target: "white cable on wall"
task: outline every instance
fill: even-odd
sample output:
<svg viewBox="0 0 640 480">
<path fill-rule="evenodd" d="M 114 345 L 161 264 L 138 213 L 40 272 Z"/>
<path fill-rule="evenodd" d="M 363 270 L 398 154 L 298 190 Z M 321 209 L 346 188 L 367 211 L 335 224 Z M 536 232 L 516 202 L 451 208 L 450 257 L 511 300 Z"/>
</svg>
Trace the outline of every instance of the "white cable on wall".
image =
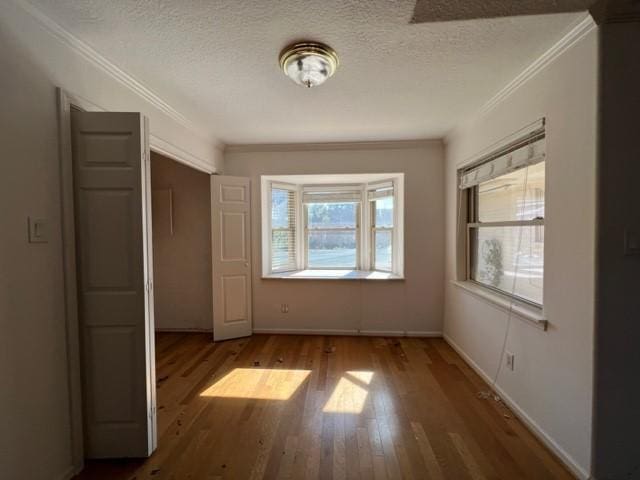
<svg viewBox="0 0 640 480">
<path fill-rule="evenodd" d="M 508 311 L 507 322 L 500 352 L 499 359 L 495 374 L 489 386 L 489 390 L 479 392 L 479 397 L 484 398 L 488 398 L 493 395 L 494 400 L 498 401 L 502 400 L 495 392 L 497 382 L 502 369 L 508 338 L 513 317 L 513 309 L 515 305 L 513 298 L 515 294 L 520 258 L 520 252 L 522 244 L 522 234 L 524 226 L 520 225 L 518 228 L 517 259 L 514 266 L 513 279 Z M 528 176 L 529 170 L 528 166 L 525 170 L 523 196 L 521 206 L 523 215 L 526 207 L 526 199 L 528 187 Z"/>
</svg>

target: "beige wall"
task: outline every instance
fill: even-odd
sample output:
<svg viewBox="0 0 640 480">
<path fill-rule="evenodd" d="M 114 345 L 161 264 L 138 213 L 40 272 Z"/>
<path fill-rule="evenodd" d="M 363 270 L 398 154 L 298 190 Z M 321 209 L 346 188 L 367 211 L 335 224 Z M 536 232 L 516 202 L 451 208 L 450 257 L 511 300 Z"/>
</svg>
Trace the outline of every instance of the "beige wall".
<svg viewBox="0 0 640 480">
<path fill-rule="evenodd" d="M 506 346 L 515 356 L 515 372 L 503 369 L 497 385 L 554 449 L 584 478 L 590 471 L 594 312 L 594 242 L 595 218 L 596 137 L 597 35 L 592 31 L 485 115 L 457 129 L 447 142 L 446 193 L 446 232 L 447 258 L 446 262 L 445 335 L 482 371 L 493 378 L 497 367 L 508 318 L 507 313 L 453 285 L 456 269 L 455 247 L 457 204 L 456 172 L 457 165 L 499 140 L 542 117 L 547 119 L 544 312 L 549 322 L 549 330 L 544 332 L 517 318 L 513 319 Z"/>
<path fill-rule="evenodd" d="M 69 400 L 67 389 L 67 374 L 60 210 L 58 146 L 55 87 L 5 31 L 0 28 L 0 89 L 3 93 L 3 106 L 0 110 L 0 141 L 3 151 L 0 165 L 0 376 L 3 380 L 0 396 L 0 411 L 4 412 L 0 437 L 0 478 L 57 479 L 70 472 L 71 462 Z M 27 216 L 46 219 L 49 243 L 31 244 L 27 242 Z"/>
<path fill-rule="evenodd" d="M 239 152 L 232 149 L 225 154 L 225 174 L 250 177 L 252 181 L 252 208 L 253 300 L 254 328 L 258 330 L 281 331 L 333 331 L 350 333 L 356 330 L 396 333 L 408 332 L 435 333 L 442 331 L 443 259 L 444 252 L 443 237 L 443 148 L 440 142 L 434 141 L 410 148 L 314 149 L 301 149 L 297 151 L 263 151 Z M 329 281 L 261 279 L 261 236 L 260 175 L 377 173 L 382 172 L 405 172 L 405 281 L 376 282 L 370 281 Z M 289 304 L 289 313 L 283 314 L 279 306 L 284 303 Z"/>
<path fill-rule="evenodd" d="M 196 170 L 152 152 L 151 162 L 153 213 L 153 239 L 155 318 L 156 330 L 212 330 L 211 230 L 210 175 Z M 169 188 L 172 193 L 172 213 L 168 197 Z M 173 234 L 171 234 L 170 219 L 171 214 L 173 222 Z"/>
</svg>

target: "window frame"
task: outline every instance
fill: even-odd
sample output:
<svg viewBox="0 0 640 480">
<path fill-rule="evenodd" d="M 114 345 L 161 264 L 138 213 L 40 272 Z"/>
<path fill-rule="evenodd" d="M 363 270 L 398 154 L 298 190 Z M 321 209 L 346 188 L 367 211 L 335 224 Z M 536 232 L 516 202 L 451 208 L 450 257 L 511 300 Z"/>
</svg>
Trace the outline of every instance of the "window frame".
<svg viewBox="0 0 640 480">
<path fill-rule="evenodd" d="M 472 275 L 472 260 L 475 249 L 474 236 L 471 231 L 475 229 L 502 227 L 525 227 L 532 226 L 537 227 L 544 226 L 544 217 L 541 217 L 529 220 L 517 220 L 485 222 L 480 222 L 478 214 L 479 204 L 479 188 L 481 183 L 468 189 L 468 204 L 467 208 L 468 216 L 466 226 L 466 262 L 467 280 L 479 286 L 516 300 L 522 303 L 538 308 L 542 309 L 544 304 L 544 298 L 542 303 L 538 303 L 529 299 L 520 296 L 512 292 L 508 292 L 498 288 L 476 280 Z M 545 170 L 545 184 L 546 182 L 546 168 Z M 543 284 L 544 282 L 544 272 L 543 274 Z"/>
<path fill-rule="evenodd" d="M 261 198 L 262 216 L 262 278 L 290 277 L 292 273 L 308 271 L 340 271 L 364 274 L 378 272 L 389 275 L 388 279 L 404 279 L 404 173 L 391 173 L 387 175 L 371 174 L 372 180 L 363 182 L 360 179 L 369 175 L 353 174 L 360 181 L 346 183 L 350 175 L 340 175 L 337 183 L 328 183 L 324 181 L 309 183 L 310 177 L 316 176 L 323 179 L 327 177 L 338 177 L 337 175 L 283 175 L 275 176 L 265 175 L 261 177 L 262 193 Z M 304 191 L 360 192 L 360 198 L 357 202 L 356 227 L 356 268 L 326 267 L 309 267 L 308 258 L 308 242 L 309 236 L 307 207 L 303 199 Z M 296 261 L 297 265 L 295 270 L 272 270 L 272 230 L 271 226 L 272 190 L 282 188 L 296 190 Z M 392 270 L 375 269 L 375 253 L 371 250 L 374 244 L 372 223 L 376 221 L 372 216 L 373 201 L 369 198 L 370 193 L 380 187 L 383 183 L 393 187 L 393 227 L 379 228 L 392 231 Z M 315 231 L 353 231 L 353 228 L 335 227 L 337 228 L 314 228 Z M 314 278 L 335 280 L 337 277 L 328 276 Z M 297 183 L 297 177 L 304 177 L 304 182 Z"/>
</svg>

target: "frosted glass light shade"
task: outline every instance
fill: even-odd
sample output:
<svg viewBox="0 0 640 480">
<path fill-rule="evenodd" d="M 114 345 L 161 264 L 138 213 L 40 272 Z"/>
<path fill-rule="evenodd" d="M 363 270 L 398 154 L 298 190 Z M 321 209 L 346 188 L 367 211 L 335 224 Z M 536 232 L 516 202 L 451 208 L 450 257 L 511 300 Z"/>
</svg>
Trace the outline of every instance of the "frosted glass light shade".
<svg viewBox="0 0 640 480">
<path fill-rule="evenodd" d="M 299 85 L 310 88 L 320 85 L 333 75 L 338 65 L 338 58 L 336 53 L 330 47 L 319 43 L 304 42 L 295 44 L 286 48 L 280 55 L 280 63 L 283 70 L 286 75 Z"/>
</svg>

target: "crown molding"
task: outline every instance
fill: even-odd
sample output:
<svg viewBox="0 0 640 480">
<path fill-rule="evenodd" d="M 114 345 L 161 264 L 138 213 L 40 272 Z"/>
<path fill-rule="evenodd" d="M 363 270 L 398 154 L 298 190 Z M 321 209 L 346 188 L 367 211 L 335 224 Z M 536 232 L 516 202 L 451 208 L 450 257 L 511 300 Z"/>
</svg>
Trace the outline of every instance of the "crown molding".
<svg viewBox="0 0 640 480">
<path fill-rule="evenodd" d="M 133 92 L 176 122 L 199 136 L 215 142 L 217 148 L 223 148 L 222 144 L 216 142 L 196 124 L 188 119 L 141 82 L 117 66 L 80 39 L 40 11 L 26 0 L 13 0 L 14 4 L 35 20 L 48 32 L 63 44 L 78 54 L 122 85 Z"/>
<path fill-rule="evenodd" d="M 511 95 L 523 85 L 534 77 L 542 70 L 597 27 L 597 26 L 590 14 L 586 14 L 584 18 L 581 20 L 557 42 L 527 67 L 510 82 L 499 91 L 478 110 L 477 116 L 481 117 L 487 114 Z"/>
<path fill-rule="evenodd" d="M 225 153 L 275 152 L 310 151 L 365 150 L 390 149 L 411 149 L 437 145 L 442 145 L 442 139 L 418 139 L 414 140 L 380 141 L 344 142 L 308 143 L 265 144 L 227 144 L 224 150 Z"/>
</svg>

